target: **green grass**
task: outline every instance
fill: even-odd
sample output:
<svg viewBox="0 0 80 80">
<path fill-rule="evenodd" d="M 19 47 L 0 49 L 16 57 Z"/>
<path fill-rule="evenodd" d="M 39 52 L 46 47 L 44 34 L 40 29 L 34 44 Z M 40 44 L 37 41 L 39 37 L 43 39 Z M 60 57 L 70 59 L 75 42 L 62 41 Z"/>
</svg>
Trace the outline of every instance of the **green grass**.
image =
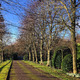
<svg viewBox="0 0 80 80">
<path fill-rule="evenodd" d="M 1 71 L 9 62 L 9 60 L 8 60 L 6 61 L 5 61 L 1 63 L 0 64 L 0 73 Z"/>
<path fill-rule="evenodd" d="M 45 64 L 43 65 L 47 65 L 47 61 L 42 62 Z"/>
<path fill-rule="evenodd" d="M 13 61 L 7 60 L 9 61 L 2 62 L 0 65 L 0 80 L 6 80 L 8 74 L 9 68 L 10 70 L 11 62 Z"/>
<path fill-rule="evenodd" d="M 46 65 L 47 65 L 47 61 L 44 61 L 43 64 Z M 40 65 L 40 60 L 39 63 Z"/>
<path fill-rule="evenodd" d="M 79 80 L 79 78 L 72 77 L 67 75 L 66 73 L 61 70 L 57 69 L 54 69 L 50 67 L 48 67 L 44 65 L 37 64 L 30 61 L 24 61 L 24 62 L 37 68 L 41 70 L 50 74 L 63 80 Z"/>
</svg>

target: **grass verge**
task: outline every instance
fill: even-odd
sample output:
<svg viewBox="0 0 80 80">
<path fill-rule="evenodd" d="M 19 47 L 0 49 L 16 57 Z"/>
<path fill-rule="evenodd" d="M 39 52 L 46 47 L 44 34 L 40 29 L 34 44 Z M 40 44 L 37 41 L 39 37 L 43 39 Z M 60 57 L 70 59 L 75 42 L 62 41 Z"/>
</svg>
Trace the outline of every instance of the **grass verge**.
<svg viewBox="0 0 80 80">
<path fill-rule="evenodd" d="M 30 61 L 23 61 L 26 63 L 33 66 L 34 67 L 39 69 L 52 75 L 55 77 L 60 78 L 62 80 L 80 80 L 79 78 L 77 78 L 69 76 L 64 72 L 62 70 L 54 69 L 50 67 L 48 67 L 44 65 L 37 64 Z"/>
<path fill-rule="evenodd" d="M 8 74 L 12 61 L 8 60 L 9 61 L 6 61 L 0 64 L 0 71 L 1 69 L 0 74 L 0 80 L 6 80 L 8 75 Z"/>
</svg>

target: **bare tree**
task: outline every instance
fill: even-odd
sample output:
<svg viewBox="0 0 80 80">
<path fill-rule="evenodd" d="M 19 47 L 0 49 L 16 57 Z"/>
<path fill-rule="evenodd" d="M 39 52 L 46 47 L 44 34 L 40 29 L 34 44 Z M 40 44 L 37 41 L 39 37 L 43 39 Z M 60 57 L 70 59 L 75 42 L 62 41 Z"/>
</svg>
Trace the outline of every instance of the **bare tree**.
<svg viewBox="0 0 80 80">
<path fill-rule="evenodd" d="M 61 28 L 62 29 L 64 30 L 66 28 L 70 30 L 71 34 L 71 42 L 72 48 L 73 62 L 73 73 L 76 74 L 77 72 L 77 65 L 76 67 L 77 61 L 76 63 L 77 55 L 76 45 L 76 41 L 75 37 L 76 39 L 75 34 L 75 29 L 77 24 L 78 27 L 80 25 L 78 23 L 76 24 L 76 20 L 80 17 L 79 13 L 80 15 L 79 11 L 78 11 L 80 3 L 80 1 L 74 0 L 66 0 L 68 1 L 62 0 L 56 0 L 55 3 L 55 8 L 57 8 L 60 12 L 59 13 L 58 24 L 61 25 L 62 25 Z M 78 12 L 76 12 L 77 10 Z"/>
</svg>

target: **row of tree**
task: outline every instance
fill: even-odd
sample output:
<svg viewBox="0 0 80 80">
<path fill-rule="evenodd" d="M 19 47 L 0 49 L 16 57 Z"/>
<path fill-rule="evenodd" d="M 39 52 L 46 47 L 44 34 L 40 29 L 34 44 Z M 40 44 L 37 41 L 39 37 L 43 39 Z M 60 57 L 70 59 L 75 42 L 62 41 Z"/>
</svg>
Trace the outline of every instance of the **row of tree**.
<svg viewBox="0 0 80 80">
<path fill-rule="evenodd" d="M 31 60 L 31 59 L 37 63 L 40 58 L 40 63 L 43 64 L 43 60 L 46 60 L 47 58 L 47 66 L 51 65 L 50 64 L 51 54 L 55 49 L 57 47 L 64 44 L 65 42 L 67 46 L 66 40 L 63 40 L 63 39 L 65 35 L 66 34 L 70 32 L 71 36 L 69 43 L 71 47 L 71 51 L 73 56 L 73 73 L 77 73 L 77 68 L 76 63 L 77 65 L 76 59 L 77 59 L 76 42 L 76 28 L 80 27 L 79 21 L 80 17 L 80 10 L 79 12 L 80 5 L 80 1 L 78 0 L 47 0 L 34 0 L 28 8 L 29 9 L 25 9 L 25 15 L 22 21 L 22 26 L 20 28 L 21 33 L 19 40 L 13 45 L 11 45 L 4 48 L 8 48 L 11 52 L 9 53 L 13 53 L 14 49 L 15 49 L 15 53 L 17 51 L 19 51 L 20 54 L 25 52 L 29 53 L 29 60 Z M 9 2 L 11 1 L 2 0 L 8 4 L 8 5 L 16 2 L 12 1 L 11 3 Z M 19 5 L 19 9 L 21 7 L 20 3 Z M 45 54 L 48 57 L 46 58 L 45 59 Z M 8 50 L 6 49 L 5 49 L 6 51 Z M 14 47 L 15 45 L 15 48 Z M 10 48 L 12 49 L 9 49 Z"/>
<path fill-rule="evenodd" d="M 31 60 L 31 52 L 32 54 L 32 58 L 34 62 L 36 59 L 36 64 L 38 61 L 38 54 L 40 54 L 40 63 L 43 64 L 43 54 L 47 53 L 47 66 L 51 65 L 50 64 L 50 60 L 51 56 L 50 58 L 51 51 L 55 49 L 55 47 L 59 46 L 62 41 L 61 40 L 61 36 L 63 36 L 64 37 L 67 32 L 70 32 L 71 36 L 70 45 L 71 43 L 71 50 L 73 57 L 73 73 L 77 73 L 77 68 L 76 63 L 77 65 L 76 59 L 77 59 L 76 42 L 76 36 L 75 38 L 76 34 L 75 35 L 76 31 L 75 29 L 78 27 L 79 27 L 79 20 L 80 16 L 79 7 L 80 1 L 74 0 L 55 0 L 57 1 L 53 0 L 44 0 L 40 1 L 36 1 L 25 11 L 26 15 L 23 19 L 22 24 L 21 37 L 20 39 L 23 43 L 24 41 L 24 46 L 25 48 L 29 54 L 29 60 Z M 63 34 L 60 33 L 63 32 Z"/>
</svg>

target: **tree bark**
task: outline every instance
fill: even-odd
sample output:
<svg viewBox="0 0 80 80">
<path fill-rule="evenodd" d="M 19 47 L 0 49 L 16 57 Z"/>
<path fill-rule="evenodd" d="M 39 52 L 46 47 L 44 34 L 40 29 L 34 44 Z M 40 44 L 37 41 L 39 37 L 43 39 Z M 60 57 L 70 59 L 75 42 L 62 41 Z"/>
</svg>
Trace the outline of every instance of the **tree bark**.
<svg viewBox="0 0 80 80">
<path fill-rule="evenodd" d="M 38 63 L 37 54 L 36 47 L 34 43 L 33 44 L 34 50 L 36 59 L 36 63 Z"/>
<path fill-rule="evenodd" d="M 29 50 L 29 61 L 31 61 L 31 52 Z"/>
<path fill-rule="evenodd" d="M 41 36 L 40 47 L 40 64 L 43 64 L 42 52 L 42 47 L 43 43 L 42 38 L 42 33 L 41 31 Z"/>
<path fill-rule="evenodd" d="M 76 0 L 73 0 L 72 5 L 73 3 L 72 7 L 73 6 L 72 14 L 72 18 L 71 29 L 71 39 L 72 49 L 73 61 L 73 73 L 76 74 L 77 72 L 77 54 L 76 41 L 75 33 L 75 29 L 76 25 L 75 27 L 76 14 Z"/>
<path fill-rule="evenodd" d="M 32 49 L 32 55 L 33 63 L 35 60 L 34 55 L 34 51 Z"/>
<path fill-rule="evenodd" d="M 63 51 L 64 50 L 61 50 L 62 56 L 62 62 L 64 57 Z"/>
<path fill-rule="evenodd" d="M 49 40 L 48 45 L 48 49 L 47 62 L 47 66 L 50 66 L 50 57 L 51 45 L 52 33 L 52 28 L 53 30 L 52 26 L 53 22 L 51 14 L 52 14 L 52 11 L 49 11 L 50 24 L 49 27 Z"/>
<path fill-rule="evenodd" d="M 50 66 L 50 50 L 48 48 L 47 60 L 47 66 Z"/>
<path fill-rule="evenodd" d="M 50 66 L 50 54 L 51 48 L 50 50 L 51 44 L 51 33 L 49 36 L 49 42 L 47 54 L 47 66 Z"/>
<path fill-rule="evenodd" d="M 2 63 L 4 59 L 3 56 L 3 52 L 2 54 Z"/>
<path fill-rule="evenodd" d="M 76 74 L 77 72 L 77 56 L 76 43 L 75 36 L 75 32 L 71 32 L 71 41 L 72 49 L 73 61 L 73 73 Z"/>
<path fill-rule="evenodd" d="M 4 52 L 2 40 L 1 38 L 1 45 L 0 43 L 1 47 L 1 62 L 3 62 L 4 58 Z"/>
</svg>

